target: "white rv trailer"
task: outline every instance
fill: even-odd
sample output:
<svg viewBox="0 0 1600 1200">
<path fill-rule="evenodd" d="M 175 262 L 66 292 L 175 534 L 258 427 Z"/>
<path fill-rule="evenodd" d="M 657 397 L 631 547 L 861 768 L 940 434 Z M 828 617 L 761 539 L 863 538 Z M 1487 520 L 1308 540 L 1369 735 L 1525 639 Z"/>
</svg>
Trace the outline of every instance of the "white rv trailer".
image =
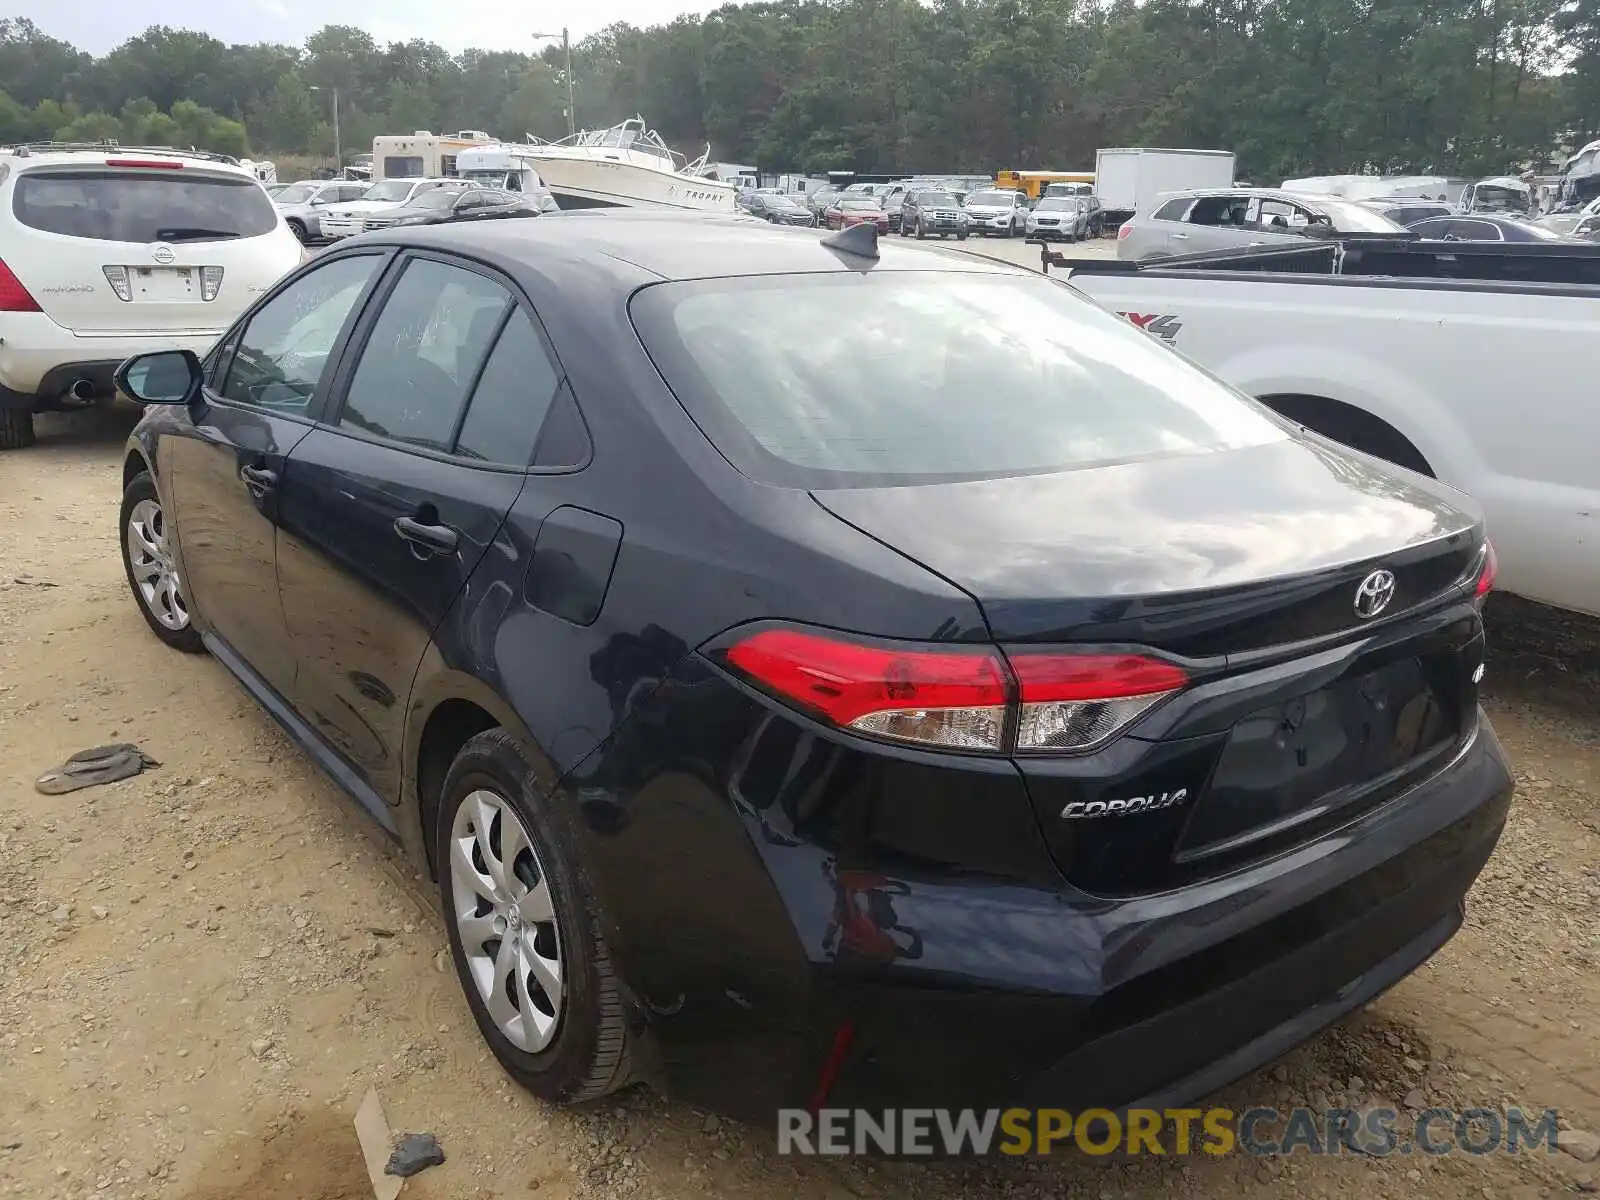
<svg viewBox="0 0 1600 1200">
<path fill-rule="evenodd" d="M 436 134 L 424 130 L 408 135 L 384 135 L 373 138 L 372 182 L 389 179 L 454 177 L 457 173 L 457 157 L 464 150 L 496 141 L 486 132 L 473 130 Z"/>
</svg>

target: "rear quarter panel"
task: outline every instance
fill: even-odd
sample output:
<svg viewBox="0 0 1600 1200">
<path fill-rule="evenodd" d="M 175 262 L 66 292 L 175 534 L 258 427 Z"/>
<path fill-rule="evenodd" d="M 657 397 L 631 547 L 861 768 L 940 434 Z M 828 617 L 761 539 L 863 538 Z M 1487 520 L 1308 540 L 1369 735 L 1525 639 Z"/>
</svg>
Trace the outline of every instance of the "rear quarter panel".
<svg viewBox="0 0 1600 1200">
<path fill-rule="evenodd" d="M 1103 305 L 1162 332 L 1171 346 L 1253 397 L 1289 393 L 1340 401 L 1379 417 L 1414 443 L 1439 478 L 1481 501 L 1500 557 L 1502 587 L 1530 599 L 1600 614 L 1600 554 L 1597 549 L 1600 479 L 1591 450 L 1600 437 L 1600 412 L 1590 403 L 1588 381 L 1600 370 L 1600 308 L 1594 296 L 1578 289 L 1396 286 L 1384 281 L 1289 277 L 1269 280 L 1079 274 L 1071 284 Z"/>
</svg>

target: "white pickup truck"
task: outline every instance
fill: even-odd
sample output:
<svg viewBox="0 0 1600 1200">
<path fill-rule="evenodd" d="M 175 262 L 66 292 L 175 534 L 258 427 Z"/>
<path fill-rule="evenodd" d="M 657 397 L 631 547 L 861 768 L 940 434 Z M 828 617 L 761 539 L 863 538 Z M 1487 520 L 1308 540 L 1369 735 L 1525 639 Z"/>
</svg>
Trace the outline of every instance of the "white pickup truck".
<svg viewBox="0 0 1600 1200">
<path fill-rule="evenodd" d="M 1551 605 L 1600 616 L 1600 283 L 1551 281 L 1600 275 L 1599 247 L 1578 247 L 1589 262 L 1533 260 L 1473 259 L 1480 250 L 1436 242 L 1416 268 L 1458 277 L 1403 278 L 1392 257 L 1353 274 L 1344 248 L 1323 247 L 1329 265 L 1317 270 L 1306 255 L 1269 262 L 1262 254 L 1154 267 L 1046 259 L 1077 288 L 1283 415 L 1327 437 L 1450 483 L 1481 502 L 1500 562 L 1499 588 Z"/>
</svg>

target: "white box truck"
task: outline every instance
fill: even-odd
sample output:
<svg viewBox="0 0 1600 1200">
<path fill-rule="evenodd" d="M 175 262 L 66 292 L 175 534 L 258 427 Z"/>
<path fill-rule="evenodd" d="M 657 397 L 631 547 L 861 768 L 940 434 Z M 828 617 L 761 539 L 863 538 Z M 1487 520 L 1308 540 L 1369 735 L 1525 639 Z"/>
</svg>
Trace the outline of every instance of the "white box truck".
<svg viewBox="0 0 1600 1200">
<path fill-rule="evenodd" d="M 1191 188 L 1230 187 L 1234 184 L 1235 155 L 1229 151 L 1156 148 L 1112 148 L 1097 150 L 1095 191 L 1101 203 L 1107 228 L 1151 206 L 1159 194 Z"/>
</svg>

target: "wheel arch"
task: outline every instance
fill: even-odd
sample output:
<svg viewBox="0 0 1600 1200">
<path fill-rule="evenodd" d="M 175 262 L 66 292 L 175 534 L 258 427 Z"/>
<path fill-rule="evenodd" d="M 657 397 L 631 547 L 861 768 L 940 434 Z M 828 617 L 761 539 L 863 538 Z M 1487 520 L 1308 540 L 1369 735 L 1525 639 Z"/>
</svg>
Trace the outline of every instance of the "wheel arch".
<svg viewBox="0 0 1600 1200">
<path fill-rule="evenodd" d="M 1384 419 L 1357 405 L 1331 398 L 1300 393 L 1270 393 L 1257 397 L 1261 402 L 1283 417 L 1337 442 L 1431 477 L 1436 477 L 1436 472 L 1426 457 L 1406 435 Z"/>
</svg>

